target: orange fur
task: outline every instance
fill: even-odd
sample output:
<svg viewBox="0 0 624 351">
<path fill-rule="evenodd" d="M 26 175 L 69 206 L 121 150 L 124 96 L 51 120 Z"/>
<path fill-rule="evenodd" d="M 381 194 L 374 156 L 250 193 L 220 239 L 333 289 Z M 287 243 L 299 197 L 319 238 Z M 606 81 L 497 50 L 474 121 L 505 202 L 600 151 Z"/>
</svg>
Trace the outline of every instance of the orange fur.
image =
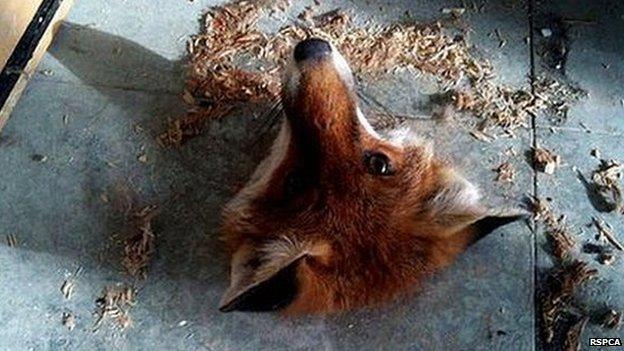
<svg viewBox="0 0 624 351">
<path fill-rule="evenodd" d="M 234 264 L 252 277 L 246 281 L 232 284 L 225 298 L 226 302 L 246 291 L 254 284 L 261 284 L 277 271 L 270 265 L 284 266 L 299 254 L 303 257 L 296 265 L 297 294 L 285 308 L 286 313 L 327 313 L 376 304 L 390 300 L 417 287 L 423 277 L 451 263 L 472 241 L 476 230 L 472 225 L 488 214 L 485 208 L 474 201 L 474 188 L 433 156 L 427 146 L 418 142 L 399 145 L 371 134 L 358 119 L 356 96 L 350 83 L 336 68 L 332 58 L 300 63 L 298 67 L 299 80 L 295 90 L 283 92 L 283 99 L 288 135 L 273 151 L 271 166 L 266 166 L 224 210 L 223 234 L 232 254 L 241 249 L 266 247 L 246 254 L 257 261 L 247 268 Z M 363 160 L 367 152 L 383 153 L 390 161 L 395 174 L 385 176 L 370 174 Z M 284 184 L 293 173 L 304 179 L 303 184 L 293 196 Z"/>
</svg>

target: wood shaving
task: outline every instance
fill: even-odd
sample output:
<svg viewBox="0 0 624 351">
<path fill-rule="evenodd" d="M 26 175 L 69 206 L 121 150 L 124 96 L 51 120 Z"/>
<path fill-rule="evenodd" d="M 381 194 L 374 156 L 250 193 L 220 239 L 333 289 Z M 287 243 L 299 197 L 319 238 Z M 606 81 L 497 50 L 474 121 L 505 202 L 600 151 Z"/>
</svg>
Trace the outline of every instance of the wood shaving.
<svg viewBox="0 0 624 351">
<path fill-rule="evenodd" d="M 62 315 L 62 320 L 61 318 L 62 325 L 66 327 L 71 331 L 75 328 L 76 324 L 76 319 L 74 315 L 70 312 L 64 312 Z"/>
<path fill-rule="evenodd" d="M 580 319 L 580 320 L 570 327 L 566 334 L 564 345 L 564 351 L 577 351 L 581 350 L 581 336 L 590 318 L 586 316 Z"/>
<path fill-rule="evenodd" d="M 346 58 L 357 77 L 373 79 L 381 74 L 404 72 L 433 75 L 441 84 L 443 91 L 451 92 L 456 109 L 474 114 L 483 122 L 480 130 L 495 126 L 510 129 L 528 125 L 531 117 L 547 109 L 561 110 L 568 106 L 571 93 L 565 84 L 543 78 L 536 81 L 533 87 L 513 88 L 494 83 L 493 67 L 487 60 L 475 57 L 464 37 L 444 28 L 441 21 L 430 23 L 396 23 L 380 26 L 369 21 L 362 25 L 356 25 L 347 11 L 335 10 L 315 16 L 313 7 L 308 7 L 297 16 L 302 23 L 286 24 L 274 33 L 262 30 L 259 25 L 260 20 L 270 12 L 288 10 L 289 4 L 266 1 L 236 1 L 221 6 L 209 8 L 202 32 L 189 39 L 187 47 L 190 71 L 183 99 L 192 106 L 189 113 L 170 122 L 168 130 L 158 138 L 163 145 L 178 146 L 191 137 L 201 134 L 206 122 L 223 117 L 241 103 L 263 103 L 279 100 L 280 82 L 279 69 L 283 67 L 296 43 L 308 37 L 318 37 L 330 40 Z M 456 16 L 464 12 L 465 8 L 450 8 L 442 10 Z"/>
<path fill-rule="evenodd" d="M 609 329 L 619 329 L 619 328 L 621 324 L 622 316 L 621 312 L 611 309 L 602 317 L 602 326 Z"/>
<path fill-rule="evenodd" d="M 32 156 L 31 154 L 31 159 L 36 162 L 43 163 L 47 161 L 47 156 L 39 154 L 33 154 Z"/>
<path fill-rule="evenodd" d="M 569 233 L 566 227 L 557 227 L 557 228 L 553 228 L 547 231 L 548 235 L 551 239 L 552 243 L 552 250 L 555 257 L 560 261 L 566 260 L 576 245 L 576 241 Z"/>
<path fill-rule="evenodd" d="M 70 299 L 73 294 L 75 287 L 75 283 L 70 279 L 66 279 L 61 286 L 60 290 L 65 299 Z"/>
<path fill-rule="evenodd" d="M 576 350 L 578 343 L 578 337 L 585 325 L 575 324 L 567 330 L 562 330 L 562 322 L 565 314 L 575 307 L 574 299 L 576 288 L 598 274 L 597 270 L 591 267 L 585 262 L 571 257 L 576 244 L 575 238 L 570 234 L 570 230 L 565 223 L 565 217 L 555 215 L 546 200 L 534 198 L 532 202 L 532 208 L 535 220 L 543 222 L 546 228 L 545 233 L 551 247 L 551 252 L 555 265 L 548 275 L 548 279 L 544 285 L 546 289 L 539 297 L 540 316 L 540 326 L 544 341 L 548 344 L 552 343 L 556 335 L 563 336 L 564 350 Z"/>
<path fill-rule="evenodd" d="M 595 185 L 599 195 L 603 197 L 609 203 L 613 210 L 619 213 L 623 213 L 624 209 L 622 195 L 622 187 L 619 180 L 622 178 L 622 165 L 618 162 L 614 160 L 601 160 L 601 164 L 599 165 L 598 169 L 593 172 L 592 179 Z"/>
<path fill-rule="evenodd" d="M 125 329 L 132 325 L 132 319 L 129 313 L 130 309 L 135 305 L 135 297 L 136 293 L 133 287 L 122 285 L 117 285 L 113 286 L 107 286 L 103 289 L 102 294 L 96 301 L 97 311 L 96 310 L 97 317 L 93 330 L 97 331 L 103 322 L 107 320 L 115 321 L 121 329 Z"/>
<path fill-rule="evenodd" d="M 444 8 L 441 10 L 442 14 L 450 14 L 454 16 L 455 17 L 459 17 L 465 13 L 466 9 L 462 7 L 457 7 L 455 8 Z"/>
<path fill-rule="evenodd" d="M 561 163 L 561 157 L 549 150 L 544 148 L 533 148 L 533 165 L 535 169 L 541 172 L 548 174 L 554 174 L 555 170 Z"/>
<path fill-rule="evenodd" d="M 553 273 L 548 284 L 550 288 L 544 296 L 540 299 L 541 315 L 541 324 L 544 340 L 549 344 L 554 340 L 557 323 L 567 311 L 571 308 L 576 288 L 597 275 L 597 270 L 589 267 L 586 262 L 576 260 Z M 566 340 L 570 340 L 570 333 L 571 329 L 567 333 Z"/>
<path fill-rule="evenodd" d="M 517 156 L 517 152 L 516 151 L 513 147 L 509 147 L 509 148 L 505 150 L 504 154 L 509 157 L 513 157 Z"/>
<path fill-rule="evenodd" d="M 495 137 L 492 136 L 485 133 L 481 131 L 476 130 L 470 132 L 470 135 L 476 139 L 483 142 L 490 143 L 495 140 Z"/>
<path fill-rule="evenodd" d="M 569 257 L 576 245 L 576 239 L 570 234 L 570 230 L 564 221 L 564 217 L 555 215 L 546 200 L 535 198 L 532 204 L 532 210 L 535 219 L 543 222 L 546 227 L 545 233 L 551 247 L 551 252 L 558 262 L 562 263 Z"/>
<path fill-rule="evenodd" d="M 497 173 L 496 181 L 501 182 L 512 182 L 515 178 L 515 173 L 516 173 L 515 169 L 512 164 L 508 162 L 504 162 L 495 169 Z"/>
<path fill-rule="evenodd" d="M 569 109 L 573 103 L 587 97 L 587 92 L 579 88 L 548 77 L 538 77 L 533 84 L 533 90 L 534 104 L 532 107 L 532 113 L 545 112 L 556 119 L 556 122 L 565 122 Z"/>
<path fill-rule="evenodd" d="M 17 238 L 15 234 L 7 234 L 6 237 L 7 245 L 10 247 L 14 247 L 18 246 L 18 242 Z"/>
<path fill-rule="evenodd" d="M 617 240 L 616 236 L 612 231 L 610 227 L 601 219 L 593 216 L 592 220 L 595 226 L 598 231 L 598 235 L 599 239 L 604 238 L 617 249 L 624 252 L 624 246 Z"/>
<path fill-rule="evenodd" d="M 147 270 L 152 256 L 155 251 L 155 236 L 152 230 L 151 223 L 156 214 L 156 205 L 151 205 L 143 208 L 133 214 L 134 226 L 134 232 L 136 233 L 126 240 L 124 248 L 124 255 L 122 260 L 122 264 L 126 272 L 133 277 L 139 277 L 146 278 L 147 274 Z"/>
<path fill-rule="evenodd" d="M 599 159 L 600 159 L 601 156 L 600 151 L 598 148 L 595 148 L 591 150 L 590 153 L 591 156 L 596 158 Z"/>
<path fill-rule="evenodd" d="M 608 252 L 604 252 L 599 255 L 598 260 L 601 264 L 606 265 L 612 265 L 615 261 L 615 257 L 612 253 Z"/>
</svg>

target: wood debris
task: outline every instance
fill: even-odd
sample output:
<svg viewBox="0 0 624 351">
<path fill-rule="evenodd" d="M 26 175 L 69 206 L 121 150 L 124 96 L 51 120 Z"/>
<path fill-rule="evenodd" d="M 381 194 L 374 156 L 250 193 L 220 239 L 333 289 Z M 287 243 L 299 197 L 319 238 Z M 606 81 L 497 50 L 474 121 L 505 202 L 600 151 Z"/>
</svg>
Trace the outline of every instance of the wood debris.
<svg viewBox="0 0 624 351">
<path fill-rule="evenodd" d="M 459 17 L 465 13 L 466 9 L 462 7 L 456 7 L 452 8 L 442 8 L 441 13 L 444 14 L 449 14 L 455 17 Z"/>
<path fill-rule="evenodd" d="M 62 325 L 66 327 L 71 331 L 75 328 L 76 324 L 76 319 L 74 315 L 70 312 L 64 312 L 62 315 L 62 320 L 61 318 Z"/>
<path fill-rule="evenodd" d="M 544 340 L 549 344 L 554 340 L 558 322 L 563 316 L 572 306 L 576 288 L 597 275 L 597 270 L 589 267 L 586 262 L 575 260 L 564 267 L 556 270 L 550 277 L 548 284 L 549 288 L 547 292 L 540 297 L 541 319 L 541 328 Z M 566 340 L 570 339 L 570 332 L 574 326 L 566 333 Z"/>
<path fill-rule="evenodd" d="M 619 180 L 622 178 L 622 165 L 618 162 L 614 160 L 602 160 L 597 170 L 594 171 L 592 175 L 592 180 L 597 190 L 597 193 L 608 203 L 612 210 L 620 213 L 624 213 L 624 208 L 622 196 L 622 187 Z"/>
<path fill-rule="evenodd" d="M 134 233 L 130 238 L 126 240 L 124 247 L 124 255 L 122 260 L 122 264 L 126 272 L 132 276 L 145 278 L 147 274 L 147 270 L 152 256 L 155 251 L 155 237 L 151 223 L 156 214 L 156 205 L 151 205 L 143 208 L 133 214 L 134 226 Z"/>
<path fill-rule="evenodd" d="M 564 344 L 564 351 L 581 351 L 581 336 L 589 320 L 589 316 L 584 316 L 578 321 L 573 325 L 570 328 L 567 332 Z"/>
<path fill-rule="evenodd" d="M 132 319 L 129 313 L 130 309 L 135 305 L 135 297 L 136 293 L 134 287 L 123 285 L 117 285 L 113 286 L 107 286 L 103 289 L 102 294 L 96 301 L 97 311 L 96 309 L 97 318 L 93 328 L 96 332 L 105 320 L 114 320 L 121 329 L 125 329 L 132 325 Z"/>
<path fill-rule="evenodd" d="M 60 290 L 65 299 L 70 299 L 73 294 L 75 288 L 75 284 L 72 279 L 66 279 L 61 286 Z"/>
<path fill-rule="evenodd" d="M 74 292 L 75 288 L 75 282 L 82 272 L 82 267 L 78 266 L 72 276 L 64 280 L 62 284 L 61 283 L 60 291 L 64 297 L 66 299 L 70 299 L 72 296 Z"/>
<path fill-rule="evenodd" d="M 476 115 L 483 123 L 481 130 L 496 126 L 509 129 L 527 125 L 531 117 L 546 109 L 565 109 L 571 94 L 562 83 L 545 79 L 538 80 L 533 87 L 513 88 L 495 83 L 493 69 L 487 60 L 475 57 L 464 37 L 444 28 L 441 20 L 430 23 L 395 23 L 384 25 L 367 22 L 363 25 L 357 25 L 346 11 L 336 10 L 314 16 L 312 7 L 307 7 L 297 16 L 303 23 L 286 23 L 274 33 L 261 29 L 259 23 L 262 18 L 273 11 L 287 11 L 290 4 L 263 1 L 237 1 L 210 8 L 205 18 L 202 32 L 189 39 L 187 47 L 190 71 L 183 98 L 191 107 L 188 114 L 170 122 L 167 131 L 158 138 L 163 145 L 178 146 L 191 137 L 201 134 L 207 121 L 222 118 L 242 103 L 269 103 L 279 100 L 280 80 L 279 69 L 284 66 L 296 42 L 312 36 L 330 40 L 346 58 L 356 76 L 365 79 L 374 79 L 381 74 L 401 72 L 432 75 L 441 83 L 442 91 L 452 92 L 455 108 Z M 442 9 L 456 18 L 466 11 L 463 7 Z"/>
<path fill-rule="evenodd" d="M 605 223 L 602 219 L 593 216 L 592 220 L 595 226 L 598 231 L 598 238 L 600 239 L 604 238 L 617 249 L 624 252 L 624 246 L 617 240 L 616 236 L 612 231 L 609 225 Z"/>
<path fill-rule="evenodd" d="M 621 312 L 611 309 L 605 313 L 602 318 L 602 326 L 609 329 L 619 329 L 619 328 L 621 324 L 622 316 Z"/>
<path fill-rule="evenodd" d="M 560 123 L 566 120 L 569 109 L 573 103 L 587 97 L 587 92 L 579 88 L 552 78 L 542 76 L 535 80 L 533 84 L 533 90 L 532 95 L 534 99 L 532 109 L 532 113 L 545 112 L 556 119 L 555 121 Z"/>
<path fill-rule="evenodd" d="M 490 143 L 495 140 L 495 137 L 494 137 L 483 132 L 478 130 L 477 130 L 469 132 L 471 133 L 469 134 L 476 139 L 483 142 Z"/>
<path fill-rule="evenodd" d="M 576 241 L 569 233 L 566 227 L 555 227 L 547 231 L 548 235 L 552 242 L 552 252 L 557 259 L 561 261 L 567 258 L 570 254 L 576 245 Z"/>
<path fill-rule="evenodd" d="M 565 261 L 573 250 L 576 244 L 576 241 L 570 233 L 570 231 L 564 221 L 564 217 L 555 215 L 551 209 L 547 201 L 543 199 L 534 198 L 532 202 L 532 210 L 535 219 L 543 222 L 546 227 L 545 233 L 550 244 L 551 248 L 551 252 L 560 264 Z"/>
<path fill-rule="evenodd" d="M 613 264 L 615 260 L 615 256 L 610 252 L 602 252 L 598 257 L 599 264 L 600 263 L 604 265 L 611 265 Z"/>
<path fill-rule="evenodd" d="M 601 156 L 600 151 L 598 148 L 594 148 L 590 151 L 590 155 L 595 158 L 600 159 Z"/>
<path fill-rule="evenodd" d="M 32 155 L 31 156 L 31 160 L 35 161 L 36 162 L 43 163 L 47 161 L 47 156 L 39 154 L 34 154 Z"/>
<path fill-rule="evenodd" d="M 148 159 L 147 156 L 148 155 L 144 153 L 140 155 L 137 158 L 138 161 L 142 163 L 147 163 Z"/>
<path fill-rule="evenodd" d="M 504 162 L 495 169 L 497 173 L 496 181 L 501 182 L 512 182 L 515 178 L 515 172 L 516 172 L 514 167 L 511 163 L 507 162 Z"/>
<path fill-rule="evenodd" d="M 6 237 L 7 245 L 10 247 L 14 247 L 18 246 L 18 242 L 17 237 L 15 234 L 7 234 Z"/>
<path fill-rule="evenodd" d="M 549 150 L 544 148 L 533 148 L 533 155 L 532 159 L 534 168 L 539 171 L 548 174 L 553 174 L 555 170 L 561 163 L 561 157 Z"/>
<path fill-rule="evenodd" d="M 532 209 L 536 220 L 543 222 L 546 227 L 545 233 L 551 248 L 551 254 L 554 260 L 554 266 L 547 276 L 547 280 L 544 285 L 545 290 L 541 292 L 538 302 L 540 310 L 539 319 L 543 340 L 548 344 L 554 343 L 555 339 L 562 342 L 565 350 L 576 350 L 578 341 L 586 322 L 579 324 L 582 320 L 567 328 L 563 321 L 576 307 L 574 298 L 577 287 L 598 274 L 597 270 L 590 267 L 586 262 L 573 258 L 573 251 L 576 245 L 576 241 L 565 223 L 565 217 L 555 215 L 546 200 L 534 198 L 532 202 Z"/>
</svg>

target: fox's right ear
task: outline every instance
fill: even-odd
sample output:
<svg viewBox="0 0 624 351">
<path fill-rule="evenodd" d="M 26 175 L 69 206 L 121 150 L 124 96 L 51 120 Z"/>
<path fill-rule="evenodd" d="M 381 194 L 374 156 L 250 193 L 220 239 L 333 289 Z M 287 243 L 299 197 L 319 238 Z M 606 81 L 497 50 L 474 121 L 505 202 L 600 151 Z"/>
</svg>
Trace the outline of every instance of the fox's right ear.
<svg viewBox="0 0 624 351">
<path fill-rule="evenodd" d="M 272 263 L 271 267 L 267 267 L 267 259 L 264 252 L 259 251 L 250 245 L 243 245 L 232 255 L 230 285 L 222 297 L 219 307 L 220 312 L 243 311 L 273 311 L 287 306 L 296 296 L 298 289 L 296 277 L 297 266 L 306 255 L 303 253 L 282 259 L 279 263 Z"/>
<path fill-rule="evenodd" d="M 232 256 L 231 267 L 231 282 L 220 303 L 219 310 L 223 312 L 238 311 L 272 311 L 281 309 L 288 306 L 295 298 L 299 292 L 298 269 L 305 260 L 313 256 L 319 257 L 327 254 L 329 246 L 320 244 L 312 245 L 283 237 L 259 244 L 246 243 L 237 249 Z"/>
</svg>

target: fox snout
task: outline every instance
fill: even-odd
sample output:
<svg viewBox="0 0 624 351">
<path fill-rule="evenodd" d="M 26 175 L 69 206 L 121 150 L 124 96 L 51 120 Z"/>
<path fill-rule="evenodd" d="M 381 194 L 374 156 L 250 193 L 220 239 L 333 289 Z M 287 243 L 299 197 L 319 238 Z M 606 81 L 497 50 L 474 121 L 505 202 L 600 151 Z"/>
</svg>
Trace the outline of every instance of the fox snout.
<svg viewBox="0 0 624 351">
<path fill-rule="evenodd" d="M 413 135 L 401 133 L 383 137 L 373 129 L 359 109 L 353 76 L 346 61 L 330 42 L 312 37 L 297 44 L 283 79 L 281 101 L 285 116 L 278 135 L 268 155 L 260 164 L 246 185 L 225 207 L 223 213 L 223 236 L 231 255 L 230 284 L 221 301 L 220 311 L 262 311 L 283 310 L 290 313 L 328 313 L 382 303 L 414 290 L 424 277 L 449 264 L 470 244 L 500 226 L 524 216 L 520 211 L 492 210 L 481 203 L 478 189 L 449 166 L 434 156 L 428 143 Z"/>
<path fill-rule="evenodd" d="M 318 58 L 331 55 L 332 51 L 331 45 L 327 41 L 320 39 L 316 38 L 313 38 L 302 41 L 295 46 L 293 57 L 296 62 L 299 62 L 311 59 Z"/>
</svg>

